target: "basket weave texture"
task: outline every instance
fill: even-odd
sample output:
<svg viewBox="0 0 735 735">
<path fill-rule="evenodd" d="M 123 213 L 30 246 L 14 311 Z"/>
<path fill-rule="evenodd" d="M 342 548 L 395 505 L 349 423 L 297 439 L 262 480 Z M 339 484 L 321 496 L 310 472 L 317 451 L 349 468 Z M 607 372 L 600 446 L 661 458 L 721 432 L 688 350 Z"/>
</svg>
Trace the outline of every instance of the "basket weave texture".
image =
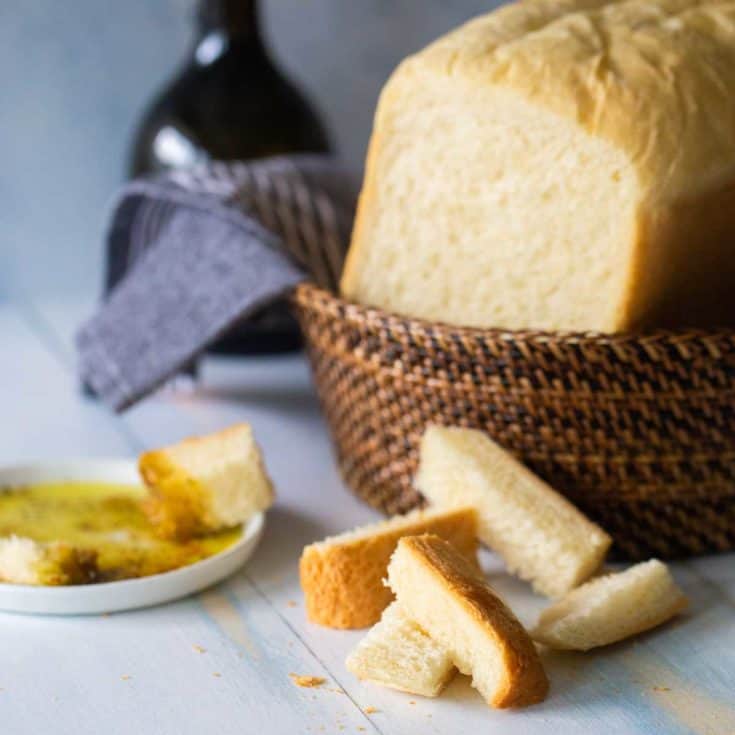
<svg viewBox="0 0 735 735">
<path fill-rule="evenodd" d="M 348 303 L 308 283 L 296 289 L 294 305 L 305 336 L 318 392 L 336 449 L 340 469 L 347 484 L 369 504 L 390 514 L 406 512 L 424 502 L 412 483 L 421 435 L 429 423 L 481 428 L 602 525 L 614 537 L 617 558 L 673 558 L 735 548 L 735 331 L 660 332 L 644 335 L 567 334 L 458 328 L 390 315 L 380 310 Z"/>
</svg>

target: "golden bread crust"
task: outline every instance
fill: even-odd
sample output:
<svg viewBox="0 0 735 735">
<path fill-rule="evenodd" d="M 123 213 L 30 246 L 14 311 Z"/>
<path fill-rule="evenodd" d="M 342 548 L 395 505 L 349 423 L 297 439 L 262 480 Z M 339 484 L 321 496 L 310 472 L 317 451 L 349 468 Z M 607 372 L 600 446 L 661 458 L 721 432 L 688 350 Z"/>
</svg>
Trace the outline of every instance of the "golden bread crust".
<svg viewBox="0 0 735 735">
<path fill-rule="evenodd" d="M 410 555 L 414 562 L 440 581 L 447 594 L 460 604 L 469 619 L 481 625 L 493 650 L 487 654 L 500 656 L 503 670 L 502 680 L 495 693 L 488 703 L 495 708 L 523 707 L 543 701 L 548 693 L 549 683 L 537 651 L 529 635 L 510 609 L 500 600 L 478 570 L 472 566 L 450 545 L 436 536 L 425 535 L 403 538 L 399 543 L 399 548 Z M 417 620 L 431 635 L 432 629 L 430 621 Z M 399 602 L 411 609 L 401 597 L 399 592 Z"/>
<path fill-rule="evenodd" d="M 383 583 L 390 557 L 402 536 L 430 531 L 449 541 L 465 556 L 476 561 L 477 542 L 476 537 L 476 515 L 473 509 L 463 508 L 449 511 L 426 519 L 420 518 L 409 527 L 396 530 L 381 524 L 374 535 L 363 538 L 305 547 L 300 561 L 300 577 L 309 620 L 328 627 L 344 629 L 368 628 L 378 621 L 383 611 L 393 599 L 393 594 Z"/>
</svg>

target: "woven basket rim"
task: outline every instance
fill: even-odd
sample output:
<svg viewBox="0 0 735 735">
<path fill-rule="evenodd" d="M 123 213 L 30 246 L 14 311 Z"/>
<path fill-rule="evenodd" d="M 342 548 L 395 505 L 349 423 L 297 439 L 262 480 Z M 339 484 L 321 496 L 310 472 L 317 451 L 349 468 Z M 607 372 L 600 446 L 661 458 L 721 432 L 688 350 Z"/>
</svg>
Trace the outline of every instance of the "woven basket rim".
<svg viewBox="0 0 735 735">
<path fill-rule="evenodd" d="M 438 340 L 488 340 L 514 342 L 573 344 L 591 344 L 612 346 L 669 344 L 681 346 L 688 342 L 710 343 L 715 356 L 718 351 L 715 344 L 720 341 L 735 342 L 735 328 L 693 329 L 664 329 L 641 332 L 604 333 L 591 331 L 555 331 L 465 327 L 400 315 L 382 309 L 349 301 L 310 282 L 305 282 L 296 287 L 292 299 L 301 306 L 331 313 L 353 324 L 367 326 L 373 329 L 386 329 Z"/>
</svg>

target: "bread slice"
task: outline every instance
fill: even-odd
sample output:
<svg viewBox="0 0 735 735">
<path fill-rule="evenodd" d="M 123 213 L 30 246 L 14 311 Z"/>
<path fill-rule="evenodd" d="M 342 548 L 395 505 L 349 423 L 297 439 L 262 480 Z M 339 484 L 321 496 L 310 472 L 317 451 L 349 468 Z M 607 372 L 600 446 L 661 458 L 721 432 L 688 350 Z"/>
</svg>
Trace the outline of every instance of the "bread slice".
<svg viewBox="0 0 735 735">
<path fill-rule="evenodd" d="M 13 584 L 43 586 L 53 586 L 87 584 L 95 581 L 97 575 L 96 552 L 89 550 L 79 549 L 60 542 L 40 543 L 24 537 L 11 536 L 6 538 L 0 538 L 0 581 Z"/>
<path fill-rule="evenodd" d="M 610 537 L 566 500 L 482 432 L 467 429 L 432 426 L 427 429 L 422 439 L 416 485 L 428 500 L 439 507 L 453 507 L 457 505 L 472 505 L 478 509 L 478 532 L 481 540 L 501 555 L 510 571 L 531 582 L 536 590 L 550 597 L 561 596 L 590 577 L 599 567 L 611 543 Z"/>
<path fill-rule="evenodd" d="M 457 29 L 401 63 L 384 89 L 377 110 L 355 228 L 341 286 L 347 298 L 402 314 L 467 326 L 531 329 L 617 331 L 657 327 L 735 324 L 735 96 L 727 91 L 735 88 L 735 7 L 717 0 L 536 0 L 508 4 Z"/>
<path fill-rule="evenodd" d="M 544 610 L 532 635 L 538 641 L 556 649 L 587 650 L 619 641 L 662 624 L 685 608 L 688 600 L 675 583 L 666 565 L 656 559 L 632 567 L 623 572 L 599 577 L 570 592 L 566 597 Z"/>
<path fill-rule="evenodd" d="M 511 611 L 495 594 L 477 569 L 444 540 L 432 535 L 401 538 L 388 566 L 388 583 L 408 617 L 414 620 L 443 648 L 448 651 L 454 663 L 461 672 L 471 676 L 473 684 L 490 706 L 501 708 L 526 706 L 542 701 L 548 692 L 548 680 L 534 645 L 524 628 Z"/>
<path fill-rule="evenodd" d="M 447 651 L 429 637 L 425 631 L 405 614 L 399 603 L 393 602 L 385 609 L 380 620 L 359 643 L 346 660 L 346 668 L 360 679 L 410 693 L 428 697 L 437 697 L 454 675 L 455 667 Z"/>
<path fill-rule="evenodd" d="M 172 446 L 143 454 L 139 461 L 140 473 L 149 489 L 150 495 L 144 506 L 151 521 L 163 537 L 183 539 L 234 526 L 245 522 L 256 513 L 266 509 L 273 503 L 274 493 L 250 425 L 242 423 L 207 436 L 190 438 Z"/>
<path fill-rule="evenodd" d="M 301 585 L 304 592 L 308 617 L 313 622 L 333 628 L 363 628 L 375 624 L 394 597 L 382 582 L 391 556 L 401 536 L 432 532 L 454 544 L 459 551 L 477 564 L 476 513 L 472 508 L 420 510 L 343 533 L 305 547 L 300 560 Z"/>
</svg>

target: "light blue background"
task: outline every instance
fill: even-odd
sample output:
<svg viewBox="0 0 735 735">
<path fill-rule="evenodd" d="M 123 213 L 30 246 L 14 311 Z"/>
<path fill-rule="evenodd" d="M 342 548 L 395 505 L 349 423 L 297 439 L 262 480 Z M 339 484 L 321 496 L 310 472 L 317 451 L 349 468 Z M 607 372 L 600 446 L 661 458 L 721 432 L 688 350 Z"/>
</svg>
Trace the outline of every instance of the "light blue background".
<svg viewBox="0 0 735 735">
<path fill-rule="evenodd" d="M 18 290 L 34 297 L 79 296 L 98 292 L 101 279 L 102 254 L 101 235 L 110 198 L 124 175 L 126 154 L 131 133 L 147 101 L 184 59 L 192 38 L 193 0 L 0 0 L 0 295 Z M 467 18 L 492 8 L 495 3 L 472 0 L 263 0 L 263 23 L 270 47 L 281 66 L 319 105 L 344 157 L 355 168 L 361 167 L 375 102 L 383 81 L 401 58 Z"/>
</svg>

